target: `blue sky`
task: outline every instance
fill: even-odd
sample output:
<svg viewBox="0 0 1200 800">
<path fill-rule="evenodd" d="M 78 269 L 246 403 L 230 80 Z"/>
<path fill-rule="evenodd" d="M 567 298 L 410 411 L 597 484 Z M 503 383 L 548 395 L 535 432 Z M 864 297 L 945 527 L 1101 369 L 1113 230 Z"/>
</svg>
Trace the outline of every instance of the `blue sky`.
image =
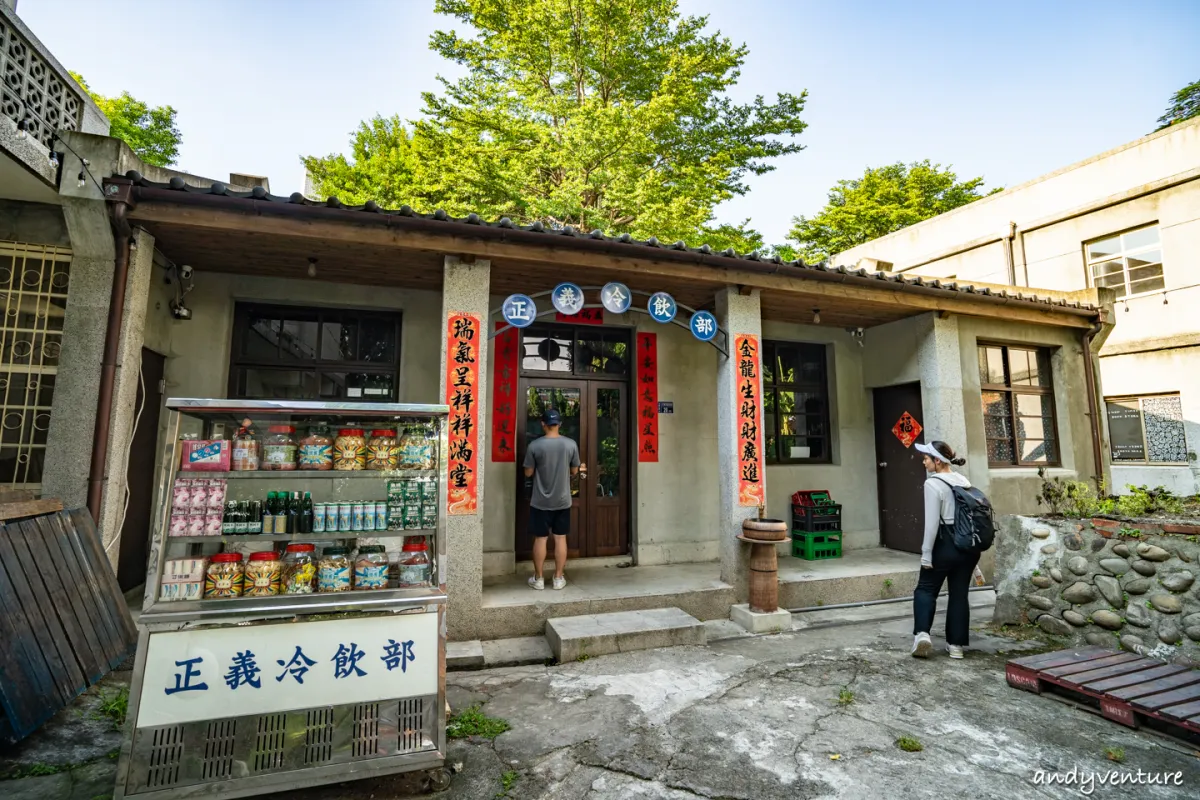
<svg viewBox="0 0 1200 800">
<path fill-rule="evenodd" d="M 776 171 L 750 180 L 751 192 L 718 208 L 720 221 L 750 220 L 772 243 L 783 240 L 793 215 L 816 213 L 836 180 L 858 176 L 866 166 L 928 158 L 954 167 L 961 177 L 983 175 L 989 186 L 1011 186 L 1151 132 L 1172 93 L 1200 76 L 1200 3 L 1195 0 L 1001 2 L 810 2 L 806 0 L 681 0 L 684 13 L 709 15 L 710 26 L 751 49 L 735 98 L 809 90 L 803 151 L 778 161 Z M 19 0 L 19 14 L 67 68 L 83 73 L 95 90 L 108 95 L 125 90 L 152 104 L 173 104 L 184 139 L 178 167 L 217 179 L 232 171 L 269 175 L 273 193 L 284 194 L 304 188 L 299 155 L 344 151 L 358 121 L 378 114 L 417 117 L 421 91 L 437 88 L 434 76 L 455 71 L 426 48 L 430 32 L 451 22 L 432 13 L 433 0 Z"/>
</svg>

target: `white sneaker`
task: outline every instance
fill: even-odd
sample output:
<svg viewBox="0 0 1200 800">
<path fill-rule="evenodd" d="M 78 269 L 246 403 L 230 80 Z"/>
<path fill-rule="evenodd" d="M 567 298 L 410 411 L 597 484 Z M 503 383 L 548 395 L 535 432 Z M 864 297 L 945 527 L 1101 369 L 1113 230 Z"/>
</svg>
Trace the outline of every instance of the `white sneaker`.
<svg viewBox="0 0 1200 800">
<path fill-rule="evenodd" d="M 949 657 L 952 659 L 964 659 L 964 651 L 961 646 L 949 645 L 948 647 Z"/>
<path fill-rule="evenodd" d="M 930 634 L 923 632 L 915 635 L 911 655 L 918 658 L 928 658 L 932 651 L 932 643 Z"/>
<path fill-rule="evenodd" d="M 530 577 L 528 580 L 528 584 L 532 589 L 540 591 L 544 589 L 544 579 L 536 577 Z"/>
<path fill-rule="evenodd" d="M 554 590 L 561 590 L 565 587 L 566 583 L 565 576 L 555 576 L 552 581 L 552 586 Z"/>
</svg>

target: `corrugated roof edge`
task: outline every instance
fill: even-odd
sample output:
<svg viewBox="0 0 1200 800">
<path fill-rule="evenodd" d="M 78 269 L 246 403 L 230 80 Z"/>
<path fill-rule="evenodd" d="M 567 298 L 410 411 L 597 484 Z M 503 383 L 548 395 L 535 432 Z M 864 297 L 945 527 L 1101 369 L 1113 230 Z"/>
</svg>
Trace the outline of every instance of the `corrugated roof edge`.
<svg viewBox="0 0 1200 800">
<path fill-rule="evenodd" d="M 459 224 L 564 236 L 719 257 L 730 260 L 766 263 L 825 273 L 867 278 L 909 286 L 1083 311 L 1097 312 L 1095 305 L 1010 291 L 957 283 L 881 271 L 871 272 L 865 269 L 830 265 L 828 261 L 809 264 L 800 259 L 788 262 L 777 255 L 765 257 L 756 252 L 739 254 L 731 248 L 719 251 L 706 244 L 692 248 L 681 240 L 666 245 L 654 237 L 644 240 L 633 239 L 628 233 L 610 237 L 598 229 L 586 232 L 567 225 L 561 228 L 548 228 L 539 221 L 526 225 L 517 224 L 506 216 L 495 222 L 485 222 L 476 212 L 457 219 L 439 208 L 430 214 L 418 213 L 406 204 L 395 210 L 384 209 L 372 200 L 360 205 L 345 205 L 336 197 L 330 197 L 324 202 L 312 201 L 297 191 L 286 197 L 271 194 L 261 187 L 238 192 L 219 180 L 206 187 L 191 186 L 178 176 L 165 183 L 150 181 L 135 169 L 121 175 L 137 186 L 155 189 L 168 189 L 189 194 L 212 195 L 293 205 L 355 211 L 386 216 L 405 217 Z"/>
</svg>

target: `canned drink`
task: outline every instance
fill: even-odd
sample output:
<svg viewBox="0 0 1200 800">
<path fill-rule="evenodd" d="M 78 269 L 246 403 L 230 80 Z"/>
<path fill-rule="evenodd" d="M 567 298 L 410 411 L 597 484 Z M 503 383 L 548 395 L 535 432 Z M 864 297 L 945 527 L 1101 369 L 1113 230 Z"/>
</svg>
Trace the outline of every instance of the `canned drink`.
<svg viewBox="0 0 1200 800">
<path fill-rule="evenodd" d="M 352 504 L 347 502 L 337 504 L 338 524 L 337 531 L 352 531 Z"/>
<path fill-rule="evenodd" d="M 422 504 L 436 504 L 438 501 L 438 483 L 436 478 L 423 478 L 420 484 L 420 499 Z"/>
<path fill-rule="evenodd" d="M 313 524 L 312 533 L 322 533 L 326 531 L 326 524 L 327 504 L 321 503 L 314 505 L 313 511 Z"/>
<path fill-rule="evenodd" d="M 363 531 L 377 531 L 375 509 L 375 504 L 372 502 L 363 503 Z"/>
<path fill-rule="evenodd" d="M 385 502 L 377 502 L 375 505 L 375 530 L 380 531 L 386 531 L 390 529 L 388 523 L 389 516 L 388 511 L 388 504 Z"/>
<path fill-rule="evenodd" d="M 420 486 L 419 479 L 410 478 L 405 480 L 403 487 L 403 501 L 406 505 L 415 505 L 421 503 Z"/>
<path fill-rule="evenodd" d="M 408 530 L 419 530 L 421 527 L 420 505 L 405 505 L 403 513 L 403 529 Z"/>
<path fill-rule="evenodd" d="M 437 527 L 438 509 L 437 504 L 426 503 L 421 505 L 420 519 L 421 529 L 433 529 Z"/>
<path fill-rule="evenodd" d="M 352 505 L 352 526 L 349 530 L 356 531 L 364 531 L 364 524 L 365 508 L 362 502 L 357 502 Z"/>
<path fill-rule="evenodd" d="M 404 508 L 403 503 L 394 501 L 388 503 L 387 514 L 387 519 L 388 525 L 387 530 L 392 531 L 397 531 L 404 530 L 403 516 Z"/>
</svg>

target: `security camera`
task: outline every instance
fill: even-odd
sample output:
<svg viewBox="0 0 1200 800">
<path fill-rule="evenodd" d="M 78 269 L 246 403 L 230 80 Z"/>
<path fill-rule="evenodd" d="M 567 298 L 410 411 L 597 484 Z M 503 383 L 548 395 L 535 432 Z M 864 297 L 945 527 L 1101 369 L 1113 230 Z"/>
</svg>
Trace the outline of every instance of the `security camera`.
<svg viewBox="0 0 1200 800">
<path fill-rule="evenodd" d="M 181 280 L 187 281 L 192 279 L 194 272 L 193 266 L 187 265 L 182 265 L 179 269 Z"/>
</svg>

